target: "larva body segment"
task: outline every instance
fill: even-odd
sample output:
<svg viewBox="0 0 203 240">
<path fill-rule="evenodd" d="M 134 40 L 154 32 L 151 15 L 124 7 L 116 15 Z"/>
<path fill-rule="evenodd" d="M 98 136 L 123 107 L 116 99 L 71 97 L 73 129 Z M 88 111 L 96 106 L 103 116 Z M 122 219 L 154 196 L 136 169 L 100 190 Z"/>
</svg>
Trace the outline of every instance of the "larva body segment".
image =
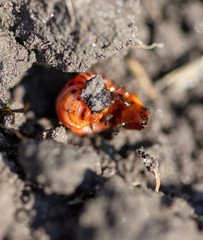
<svg viewBox="0 0 203 240">
<path fill-rule="evenodd" d="M 96 114 L 92 114 L 90 109 L 87 105 L 81 98 L 82 91 L 85 85 L 86 80 L 90 80 L 93 75 L 94 74 L 88 74 L 84 73 L 79 75 L 75 78 L 69 81 L 68 82 L 64 87 L 58 97 L 56 103 L 56 108 L 57 114 L 60 120 L 63 124 L 65 126 L 69 128 L 75 133 L 80 135 L 84 135 L 92 133 L 91 124 L 96 123 L 101 119 L 102 115 L 101 113 Z"/>
</svg>

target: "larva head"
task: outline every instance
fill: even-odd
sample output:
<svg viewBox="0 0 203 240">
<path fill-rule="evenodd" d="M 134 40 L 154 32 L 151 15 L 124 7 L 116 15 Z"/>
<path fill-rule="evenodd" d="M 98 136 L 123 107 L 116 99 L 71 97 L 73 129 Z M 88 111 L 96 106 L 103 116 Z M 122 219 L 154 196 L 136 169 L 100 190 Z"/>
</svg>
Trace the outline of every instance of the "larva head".
<svg viewBox="0 0 203 240">
<path fill-rule="evenodd" d="M 123 123 L 125 124 L 124 127 L 128 129 L 131 129 L 142 130 L 149 124 L 150 120 L 150 113 L 148 109 L 142 106 L 138 109 L 137 107 L 135 111 L 131 111 L 131 115 L 130 113 L 128 120 L 125 122 Z"/>
<path fill-rule="evenodd" d="M 142 130 L 149 124 L 150 118 L 150 113 L 148 109 L 144 107 L 142 103 L 139 99 L 136 94 L 129 94 L 129 96 L 128 97 L 124 97 L 124 101 L 122 100 L 117 101 L 114 107 L 113 112 L 113 117 L 112 122 L 114 126 L 122 126 L 128 129 Z"/>
</svg>

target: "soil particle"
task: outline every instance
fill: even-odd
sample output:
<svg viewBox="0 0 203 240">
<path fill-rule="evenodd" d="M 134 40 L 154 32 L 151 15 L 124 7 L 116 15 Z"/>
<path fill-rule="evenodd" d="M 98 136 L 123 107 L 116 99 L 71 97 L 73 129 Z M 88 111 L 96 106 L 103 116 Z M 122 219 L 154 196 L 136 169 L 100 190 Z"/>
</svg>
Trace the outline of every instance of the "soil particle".
<svg viewBox="0 0 203 240">
<path fill-rule="evenodd" d="M 94 201 L 90 201 L 80 219 L 80 223 L 83 228 L 81 239 L 85 235 L 89 239 L 101 239 L 101 235 L 103 240 L 112 239 L 162 239 L 166 237 L 166 239 L 179 239 L 183 237 L 188 240 L 192 238 L 201 239 L 201 234 L 196 234 L 196 227 L 194 223 L 188 216 L 193 217 L 193 211 L 185 201 L 180 199 L 171 199 L 163 196 L 162 194 L 157 194 L 148 189 L 137 188 L 132 191 L 120 177 L 113 177 L 106 182 L 99 196 Z"/>
<path fill-rule="evenodd" d="M 1 196 L 0 203 L 0 209 L 1 213 L 0 222 L 1 226 L 0 235 L 0 239 L 3 239 L 4 236 L 7 231 L 8 231 L 9 227 L 13 222 L 14 215 L 16 208 L 15 210 L 13 195 L 13 190 L 9 185 L 8 183 L 3 180 L 3 177 L 1 177 L 0 180 L 0 192 Z M 2 159 L 1 160 L 2 162 Z"/>
<path fill-rule="evenodd" d="M 2 154 L 1 152 L 0 154 L 0 174 L 1 172 L 0 179 L 0 192 L 1 196 L 0 201 L 0 209 L 1 213 L 0 218 L 0 222 L 1 226 L 0 231 L 0 239 L 3 239 L 5 235 L 9 230 L 12 226 L 16 220 L 15 215 L 16 211 L 22 206 L 19 201 L 22 189 L 24 188 L 24 184 L 22 180 L 19 179 L 17 174 L 13 172 L 15 169 L 14 164 L 8 161 L 6 153 Z"/>
<path fill-rule="evenodd" d="M 91 79 L 87 81 L 81 95 L 83 101 L 85 101 L 93 113 L 98 113 L 102 111 L 109 106 L 110 106 L 111 100 L 111 96 L 110 91 L 108 91 L 104 81 L 103 80 L 99 75 L 97 75 Z"/>
<path fill-rule="evenodd" d="M 58 127 L 57 127 L 53 129 L 49 129 L 43 132 L 42 133 L 40 137 L 40 139 L 51 139 L 59 142 L 66 143 L 67 143 L 68 136 L 67 136 L 65 128 L 66 127 L 60 126 Z"/>
<path fill-rule="evenodd" d="M 9 25 L 11 30 L 20 43 L 25 43 L 27 48 L 31 51 L 35 51 L 38 62 L 45 62 L 57 68 L 68 71 L 84 71 L 94 63 L 100 59 L 108 57 L 126 47 L 126 42 L 135 38 L 137 32 L 135 17 L 139 10 L 139 5 L 137 0 L 120 0 L 113 2 L 107 0 L 101 1 L 94 0 L 90 1 L 88 0 L 82 1 L 80 0 L 68 1 L 61 0 L 57 1 L 34 1 L 22 0 L 20 1 L 15 1 L 11 4 L 4 4 L 0 9 L 1 15 L 5 22 Z"/>
<path fill-rule="evenodd" d="M 203 145 L 203 124 L 202 119 L 203 113 L 203 109 L 201 104 L 192 104 L 194 105 L 190 105 L 185 111 L 190 121 L 190 123 L 195 134 L 196 141 L 201 145 Z"/>
<path fill-rule="evenodd" d="M 63 145 L 65 144 L 45 140 L 42 142 L 36 142 L 32 140 L 29 140 L 22 143 L 20 147 L 20 160 L 26 174 L 31 177 L 31 179 L 36 181 L 40 186 L 45 188 L 46 192 L 53 193 L 66 194 L 70 194 L 74 192 L 78 187 L 82 188 L 83 190 L 89 188 L 92 184 L 97 182 L 98 178 L 96 174 L 101 174 L 100 163 L 98 157 L 95 153 L 84 148 L 79 148 L 69 145 Z"/>
<path fill-rule="evenodd" d="M 3 92 L 2 93 L 3 88 L 7 89 L 10 87 L 12 87 L 18 83 L 21 79 L 25 73 L 31 66 L 34 61 L 35 63 L 35 54 L 33 53 L 29 55 L 27 50 L 18 43 L 16 41 L 12 33 L 8 32 L 10 31 L 0 29 L 0 61 L 1 65 L 0 70 L 0 95 L 1 99 L 5 100 L 8 96 L 5 96 Z"/>
</svg>

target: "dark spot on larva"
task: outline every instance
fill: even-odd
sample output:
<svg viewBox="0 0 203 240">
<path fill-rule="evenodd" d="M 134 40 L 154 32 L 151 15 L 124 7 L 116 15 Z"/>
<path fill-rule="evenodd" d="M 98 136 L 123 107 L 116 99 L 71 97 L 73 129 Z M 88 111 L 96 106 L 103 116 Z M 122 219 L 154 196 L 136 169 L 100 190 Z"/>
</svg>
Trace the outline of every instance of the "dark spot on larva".
<svg viewBox="0 0 203 240">
<path fill-rule="evenodd" d="M 76 82 L 79 84 L 83 84 L 84 86 L 84 82 L 80 81 Z"/>
<path fill-rule="evenodd" d="M 76 93 L 76 90 L 72 90 L 71 93 L 74 93 L 72 94 Z"/>
<path fill-rule="evenodd" d="M 81 114 L 81 119 L 84 120 L 84 117 L 87 110 L 87 108 L 84 108 Z"/>
<path fill-rule="evenodd" d="M 74 85 L 74 82 L 70 82 L 72 83 L 69 83 L 69 87 L 70 86 Z"/>
<path fill-rule="evenodd" d="M 80 98 L 77 98 L 77 101 L 80 101 Z"/>
</svg>

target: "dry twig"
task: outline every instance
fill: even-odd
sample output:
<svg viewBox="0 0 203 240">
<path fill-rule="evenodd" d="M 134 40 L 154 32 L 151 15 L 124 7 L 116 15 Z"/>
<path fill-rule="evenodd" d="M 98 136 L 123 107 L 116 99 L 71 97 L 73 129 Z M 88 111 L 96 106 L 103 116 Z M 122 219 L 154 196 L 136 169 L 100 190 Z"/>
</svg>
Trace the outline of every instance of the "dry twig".
<svg viewBox="0 0 203 240">
<path fill-rule="evenodd" d="M 146 72 L 144 68 L 142 66 L 137 60 L 130 58 L 128 59 L 127 60 L 127 64 L 128 68 L 132 71 L 133 75 L 134 73 L 138 79 L 139 83 L 141 87 L 149 98 L 151 100 L 155 99 L 158 95 L 158 94 L 152 83 L 152 81 L 149 76 Z"/>
<path fill-rule="evenodd" d="M 141 48 L 149 50 L 156 48 L 163 48 L 164 46 L 164 44 L 162 43 L 154 43 L 150 45 L 147 45 L 143 43 L 140 39 L 136 38 L 132 40 L 130 40 L 125 44 L 129 47 Z"/>
<path fill-rule="evenodd" d="M 65 0 L 66 7 L 68 11 L 70 17 L 71 25 L 74 26 L 76 22 L 76 18 L 74 12 L 72 1 L 73 0 Z"/>
<path fill-rule="evenodd" d="M 203 56 L 199 58 L 180 67 L 174 70 L 167 74 L 157 82 L 157 88 L 161 91 L 164 89 L 168 87 L 172 87 L 176 92 L 182 92 L 188 89 L 193 88 L 202 80 L 203 80 Z"/>
</svg>

